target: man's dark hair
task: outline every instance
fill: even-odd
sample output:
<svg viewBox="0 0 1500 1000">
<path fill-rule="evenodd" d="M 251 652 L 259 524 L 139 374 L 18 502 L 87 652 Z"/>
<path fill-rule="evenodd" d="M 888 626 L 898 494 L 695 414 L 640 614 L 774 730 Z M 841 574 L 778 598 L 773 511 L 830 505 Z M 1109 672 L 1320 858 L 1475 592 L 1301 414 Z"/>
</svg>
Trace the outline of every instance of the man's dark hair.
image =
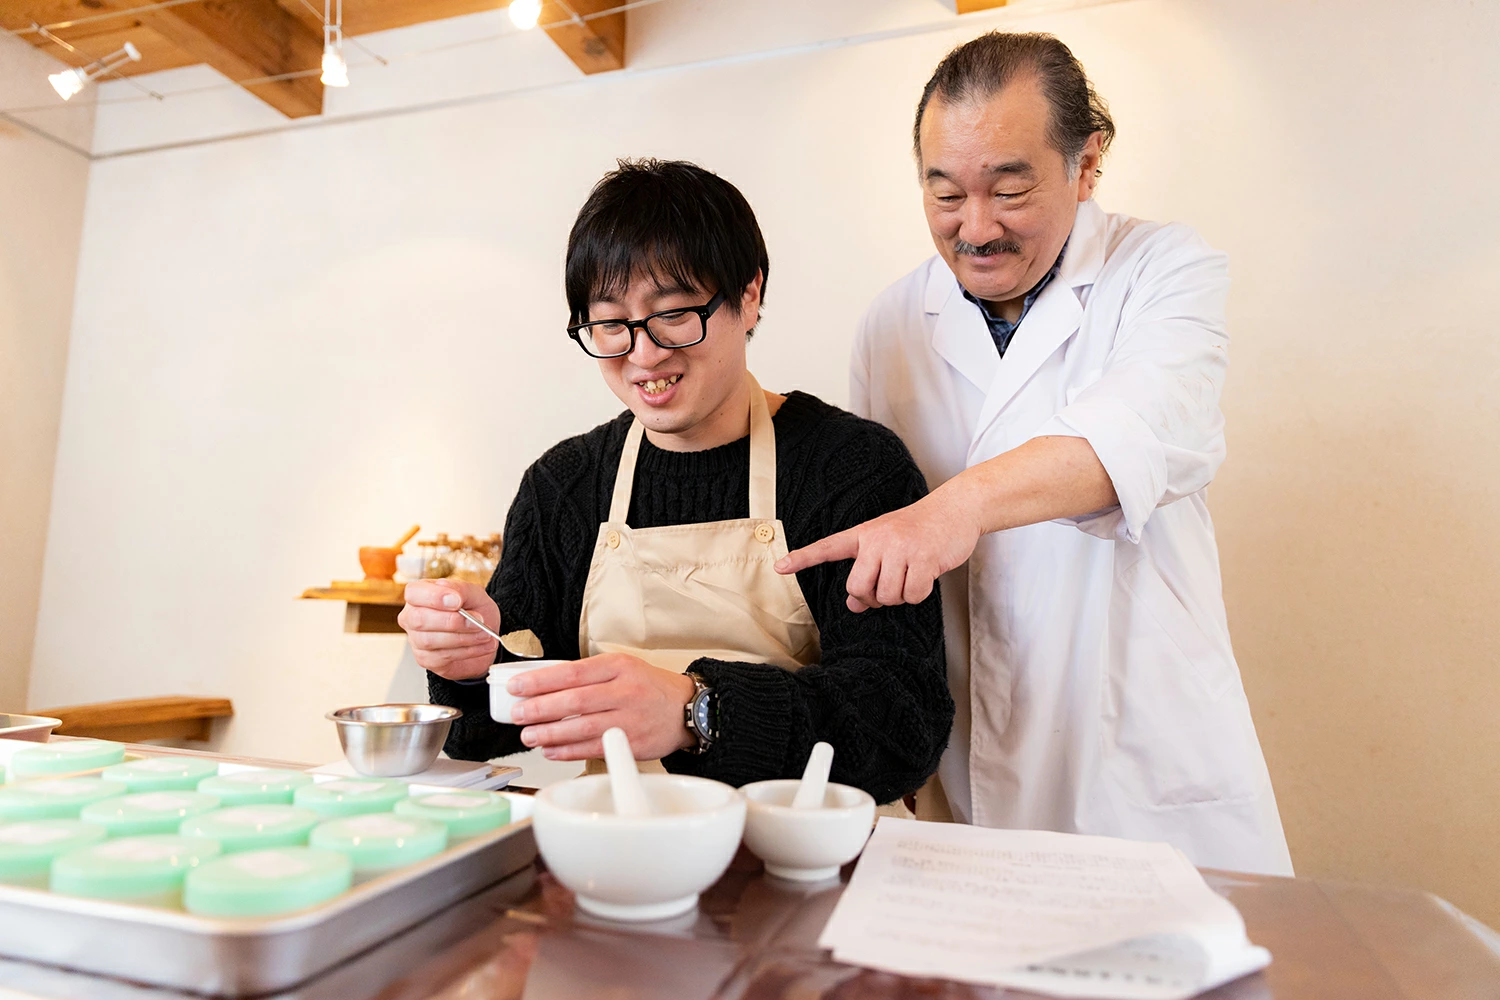
<svg viewBox="0 0 1500 1000">
<path fill-rule="evenodd" d="M 726 295 L 725 307 L 738 312 L 744 290 L 761 273 L 761 298 L 763 303 L 769 264 L 765 242 L 751 207 L 738 189 L 722 178 L 690 162 L 651 159 L 623 160 L 597 183 L 577 216 L 568 239 L 565 272 L 565 287 L 572 323 L 586 322 L 589 302 L 622 294 L 634 275 L 645 274 L 664 286 L 693 287 Z"/>
<path fill-rule="evenodd" d="M 927 105 L 934 96 L 945 102 L 988 99 L 1018 77 L 1035 76 L 1050 107 L 1049 142 L 1075 170 L 1088 139 L 1094 132 L 1103 132 L 1101 153 L 1109 149 L 1116 132 L 1105 101 L 1096 93 L 1080 63 L 1057 37 L 1042 33 L 1006 33 L 994 30 L 952 50 L 939 64 L 924 89 L 918 104 L 913 132 L 914 153 L 921 163 L 920 130 Z"/>
</svg>

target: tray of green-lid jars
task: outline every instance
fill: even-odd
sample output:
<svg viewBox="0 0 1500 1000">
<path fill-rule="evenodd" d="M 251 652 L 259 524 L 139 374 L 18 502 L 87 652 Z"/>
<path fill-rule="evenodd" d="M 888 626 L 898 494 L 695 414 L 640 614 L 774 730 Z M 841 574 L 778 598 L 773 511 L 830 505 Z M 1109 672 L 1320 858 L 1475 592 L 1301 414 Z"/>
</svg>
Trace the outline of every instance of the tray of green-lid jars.
<svg viewBox="0 0 1500 1000">
<path fill-rule="evenodd" d="M 0 742 L 0 924 L 0 955 L 212 996 L 256 996 L 288 989 L 528 866 L 535 858 L 530 797 L 513 793 L 347 778 L 211 755 L 55 737 L 49 744 Z"/>
</svg>

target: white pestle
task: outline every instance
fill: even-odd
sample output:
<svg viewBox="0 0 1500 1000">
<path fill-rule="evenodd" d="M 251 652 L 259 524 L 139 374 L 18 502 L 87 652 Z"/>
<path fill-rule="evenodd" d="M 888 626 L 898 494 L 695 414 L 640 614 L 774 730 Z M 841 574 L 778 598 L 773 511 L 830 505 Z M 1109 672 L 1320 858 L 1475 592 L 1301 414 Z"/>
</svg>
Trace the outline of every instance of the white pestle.
<svg viewBox="0 0 1500 1000">
<path fill-rule="evenodd" d="M 792 809 L 814 809 L 823 807 L 834 752 L 832 746 L 825 742 L 818 742 L 812 750 L 796 793 L 791 804 Z"/>
<path fill-rule="evenodd" d="M 628 738 L 622 729 L 613 726 L 603 734 L 603 745 L 615 814 L 624 817 L 648 817 L 652 812 L 637 770 L 636 764 Z"/>
</svg>

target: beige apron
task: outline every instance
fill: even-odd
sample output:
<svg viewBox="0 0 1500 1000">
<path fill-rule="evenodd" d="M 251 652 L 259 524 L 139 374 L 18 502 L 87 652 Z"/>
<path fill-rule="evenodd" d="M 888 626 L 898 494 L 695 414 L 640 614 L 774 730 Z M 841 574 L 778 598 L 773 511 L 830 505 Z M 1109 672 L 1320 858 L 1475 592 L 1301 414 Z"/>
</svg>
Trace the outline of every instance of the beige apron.
<svg viewBox="0 0 1500 1000">
<path fill-rule="evenodd" d="M 621 457 L 608 519 L 601 523 L 583 597 L 578 633 L 581 656 L 627 652 L 657 667 L 681 673 L 699 658 L 769 663 L 792 671 L 819 659 L 819 631 L 795 576 L 775 573 L 774 564 L 788 553 L 783 525 L 776 517 L 776 462 L 774 430 L 765 395 L 755 378 L 747 373 L 750 401 L 749 518 L 638 529 L 626 524 L 644 426 L 637 420 L 631 424 Z M 660 762 L 649 762 L 641 770 L 661 772 Z M 591 773 L 603 768 L 591 761 Z"/>
</svg>

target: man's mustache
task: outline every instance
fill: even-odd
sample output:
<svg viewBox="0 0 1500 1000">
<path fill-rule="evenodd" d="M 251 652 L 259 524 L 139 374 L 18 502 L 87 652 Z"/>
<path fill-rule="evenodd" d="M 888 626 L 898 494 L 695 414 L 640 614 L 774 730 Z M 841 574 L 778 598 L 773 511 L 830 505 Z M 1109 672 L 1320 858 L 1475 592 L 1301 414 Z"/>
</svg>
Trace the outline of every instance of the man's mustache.
<svg viewBox="0 0 1500 1000">
<path fill-rule="evenodd" d="M 976 256 L 989 256 L 1003 253 L 1014 254 L 1020 254 L 1022 249 L 1018 243 L 1004 238 L 1000 238 L 977 246 L 960 239 L 954 243 L 954 252 L 959 255 Z"/>
</svg>

